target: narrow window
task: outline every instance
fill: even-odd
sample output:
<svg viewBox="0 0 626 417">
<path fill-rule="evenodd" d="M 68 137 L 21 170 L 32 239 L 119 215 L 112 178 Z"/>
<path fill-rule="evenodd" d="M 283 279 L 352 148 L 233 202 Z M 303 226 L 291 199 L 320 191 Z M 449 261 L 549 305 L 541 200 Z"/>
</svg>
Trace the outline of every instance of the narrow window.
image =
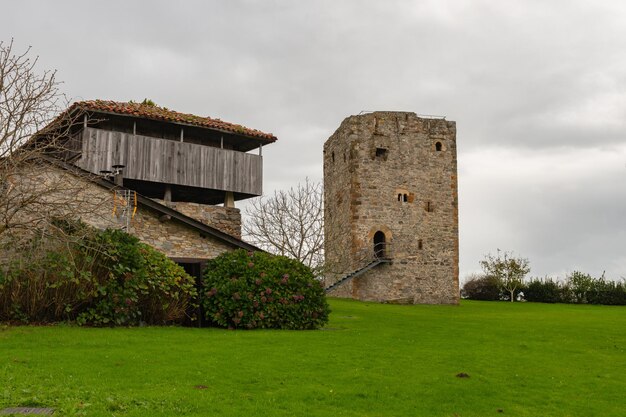
<svg viewBox="0 0 626 417">
<path fill-rule="evenodd" d="M 345 163 L 347 159 L 345 151 L 343 154 L 343 159 Z"/>
<path fill-rule="evenodd" d="M 387 159 L 388 149 L 384 148 L 376 148 L 376 150 L 375 154 L 376 158 L 385 159 L 385 160 Z"/>
<path fill-rule="evenodd" d="M 398 201 L 402 201 L 402 194 L 398 194 Z"/>
<path fill-rule="evenodd" d="M 423 243 L 422 239 L 419 239 L 418 242 L 418 250 L 422 250 L 423 248 Z"/>
<path fill-rule="evenodd" d="M 335 160 L 335 155 L 334 150 L 331 154 L 332 161 L 334 164 Z"/>
<path fill-rule="evenodd" d="M 442 151 L 442 143 L 440 142 L 436 142 L 435 147 L 437 152 Z"/>
</svg>

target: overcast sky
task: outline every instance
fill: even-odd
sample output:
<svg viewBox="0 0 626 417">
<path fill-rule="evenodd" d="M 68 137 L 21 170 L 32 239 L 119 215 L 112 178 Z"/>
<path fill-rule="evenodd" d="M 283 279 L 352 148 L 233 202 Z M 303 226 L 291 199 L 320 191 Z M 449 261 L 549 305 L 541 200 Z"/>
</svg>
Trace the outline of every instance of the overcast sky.
<svg viewBox="0 0 626 417">
<path fill-rule="evenodd" d="M 265 149 L 265 193 L 294 185 L 307 178 L 322 180 L 322 145 L 344 118 L 364 110 L 397 110 L 442 116 L 457 122 L 459 188 L 461 277 L 478 270 L 483 255 L 499 248 L 529 258 L 533 276 L 562 276 L 576 269 L 598 276 L 605 270 L 609 279 L 626 276 L 626 1 L 495 0 L 275 1 L 269 0 L 189 1 L 14 1 L 4 2 L 0 16 L 0 41 L 14 38 L 17 50 L 24 50 L 29 44 L 40 58 L 39 69 L 56 69 L 64 92 L 73 99 L 154 100 L 157 104 L 180 111 L 219 118 L 276 134 L 280 141 Z"/>
</svg>

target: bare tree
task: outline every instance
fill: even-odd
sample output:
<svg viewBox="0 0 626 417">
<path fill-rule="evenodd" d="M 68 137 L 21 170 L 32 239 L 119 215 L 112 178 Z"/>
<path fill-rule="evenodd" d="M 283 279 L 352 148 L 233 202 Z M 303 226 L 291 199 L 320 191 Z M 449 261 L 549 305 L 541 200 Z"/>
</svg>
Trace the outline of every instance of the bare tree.
<svg viewBox="0 0 626 417">
<path fill-rule="evenodd" d="M 528 259 L 514 256 L 512 252 L 503 252 L 498 249 L 496 255 L 489 254 L 485 256 L 484 260 L 479 262 L 486 275 L 495 277 L 499 281 L 500 286 L 510 294 L 510 301 L 513 302 L 516 290 L 522 287 L 525 276 L 530 272 L 530 267 Z"/>
<path fill-rule="evenodd" d="M 49 71 L 37 72 L 35 68 L 39 58 L 30 59 L 31 47 L 27 48 L 23 53 L 14 53 L 13 39 L 8 43 L 0 42 L 0 157 L 3 161 L 12 156 L 37 132 L 47 125 L 52 119 L 67 103 L 65 96 L 59 89 L 60 82 L 56 81 L 56 71 Z"/>
<path fill-rule="evenodd" d="M 22 52 L 15 52 L 12 39 L 9 43 L 0 42 L 0 242 L 14 246 L 21 240 L 29 239 L 35 233 L 44 233 L 55 225 L 51 220 L 67 215 L 79 206 L 71 201 L 77 199 L 83 186 L 43 161 L 64 152 L 64 145 L 70 137 L 69 133 L 74 121 L 68 112 L 60 113 L 67 104 L 65 96 L 60 90 L 55 71 L 37 71 L 38 57 L 31 58 L 31 47 Z M 90 205 L 82 205 L 82 210 Z M 78 216 L 72 215 L 73 220 Z"/>
<path fill-rule="evenodd" d="M 323 192 L 321 184 L 312 182 L 306 179 L 304 183 L 285 191 L 277 191 L 271 196 L 254 200 L 246 210 L 247 217 L 244 222 L 243 230 L 246 237 L 252 243 L 269 252 L 294 258 L 313 268 L 317 268 L 322 265 L 324 257 L 324 239 Z"/>
</svg>

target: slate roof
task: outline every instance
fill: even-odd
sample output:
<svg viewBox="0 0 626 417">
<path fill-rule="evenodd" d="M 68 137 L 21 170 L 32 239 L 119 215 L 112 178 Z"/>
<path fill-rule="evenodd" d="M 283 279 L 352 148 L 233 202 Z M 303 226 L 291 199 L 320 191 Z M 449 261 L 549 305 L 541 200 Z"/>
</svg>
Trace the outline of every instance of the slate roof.
<svg viewBox="0 0 626 417">
<path fill-rule="evenodd" d="M 245 127 L 244 126 L 223 121 L 219 119 L 177 112 L 166 108 L 157 106 L 132 102 L 122 102 L 99 100 L 77 101 L 67 109 L 65 113 L 71 113 L 77 110 L 107 113 L 137 117 L 167 122 L 184 124 L 207 128 L 211 128 L 231 132 L 237 134 L 260 139 L 270 143 L 278 139 L 271 133 L 266 133 L 259 130 Z"/>
</svg>

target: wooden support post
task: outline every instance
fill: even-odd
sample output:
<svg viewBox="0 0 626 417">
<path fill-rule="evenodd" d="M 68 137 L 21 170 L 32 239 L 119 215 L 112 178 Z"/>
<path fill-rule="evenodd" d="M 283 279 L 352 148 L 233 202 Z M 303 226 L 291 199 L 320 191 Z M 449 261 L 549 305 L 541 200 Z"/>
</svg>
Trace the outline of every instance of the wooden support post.
<svg viewBox="0 0 626 417">
<path fill-rule="evenodd" d="M 133 135 L 136 135 L 136 122 L 133 122 Z"/>
<path fill-rule="evenodd" d="M 234 196 L 233 192 L 227 191 L 226 193 L 225 191 L 224 207 L 229 207 L 233 208 L 235 207 L 235 203 Z"/>
<path fill-rule="evenodd" d="M 221 136 L 220 144 L 220 148 L 222 149 L 224 148 L 223 144 L 224 146 L 223 136 Z"/>
<path fill-rule="evenodd" d="M 88 117 L 86 113 L 84 116 L 84 128 L 86 128 L 88 124 Z"/>
<path fill-rule="evenodd" d="M 259 156 L 262 156 L 262 145 L 260 145 L 259 148 Z"/>
<path fill-rule="evenodd" d="M 184 140 L 184 130 L 181 126 L 180 137 L 180 142 L 183 142 Z"/>
<path fill-rule="evenodd" d="M 171 185 L 167 184 L 165 185 L 164 200 L 167 206 L 170 202 L 171 204 L 172 194 Z"/>
</svg>

